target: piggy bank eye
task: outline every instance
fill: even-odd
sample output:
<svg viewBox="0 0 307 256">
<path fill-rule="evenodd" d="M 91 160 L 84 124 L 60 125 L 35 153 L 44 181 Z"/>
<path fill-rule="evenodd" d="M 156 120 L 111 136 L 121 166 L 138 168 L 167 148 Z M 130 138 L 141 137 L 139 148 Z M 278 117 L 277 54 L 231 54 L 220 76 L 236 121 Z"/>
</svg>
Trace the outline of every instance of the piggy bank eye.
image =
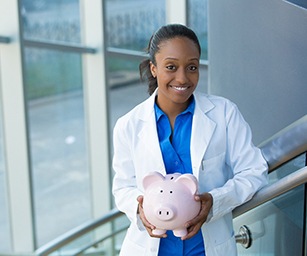
<svg viewBox="0 0 307 256">
<path fill-rule="evenodd" d="M 173 180 L 175 178 L 173 176 L 169 179 Z"/>
<path fill-rule="evenodd" d="M 173 193 L 173 191 L 170 191 L 170 193 Z"/>
<path fill-rule="evenodd" d="M 163 193 L 163 190 L 160 190 L 160 193 Z"/>
</svg>

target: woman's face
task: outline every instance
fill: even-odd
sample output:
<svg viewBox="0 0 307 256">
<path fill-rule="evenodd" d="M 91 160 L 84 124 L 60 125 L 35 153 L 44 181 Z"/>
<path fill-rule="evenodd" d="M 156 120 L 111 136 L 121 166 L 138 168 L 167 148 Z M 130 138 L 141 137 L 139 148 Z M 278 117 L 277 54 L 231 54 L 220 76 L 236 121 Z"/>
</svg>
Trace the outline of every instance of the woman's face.
<svg viewBox="0 0 307 256">
<path fill-rule="evenodd" d="M 159 46 L 160 50 L 155 54 L 156 64 L 155 66 L 152 62 L 150 65 L 152 75 L 157 78 L 158 88 L 158 93 L 157 104 L 163 109 L 170 107 L 177 106 L 183 109 L 187 107 L 189 98 L 190 98 L 196 88 L 199 78 L 199 61 L 200 55 L 198 49 L 193 41 L 185 37 L 177 37 L 162 42 Z"/>
</svg>

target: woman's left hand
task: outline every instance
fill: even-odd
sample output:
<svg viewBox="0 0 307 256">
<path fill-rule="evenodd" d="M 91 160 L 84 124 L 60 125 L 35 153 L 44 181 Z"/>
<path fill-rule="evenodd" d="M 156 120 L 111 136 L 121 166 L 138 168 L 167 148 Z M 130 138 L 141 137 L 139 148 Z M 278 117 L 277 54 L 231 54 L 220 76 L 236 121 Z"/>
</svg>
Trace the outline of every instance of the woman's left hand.
<svg viewBox="0 0 307 256">
<path fill-rule="evenodd" d="M 212 207 L 213 203 L 213 198 L 211 194 L 209 193 L 202 193 L 204 194 L 196 195 L 194 200 L 202 202 L 201 203 L 201 209 L 198 215 L 193 219 L 187 222 L 185 226 L 187 227 L 188 234 L 180 239 L 184 240 L 188 239 L 194 236 L 201 228 L 203 224 L 207 219 L 209 213 Z"/>
</svg>

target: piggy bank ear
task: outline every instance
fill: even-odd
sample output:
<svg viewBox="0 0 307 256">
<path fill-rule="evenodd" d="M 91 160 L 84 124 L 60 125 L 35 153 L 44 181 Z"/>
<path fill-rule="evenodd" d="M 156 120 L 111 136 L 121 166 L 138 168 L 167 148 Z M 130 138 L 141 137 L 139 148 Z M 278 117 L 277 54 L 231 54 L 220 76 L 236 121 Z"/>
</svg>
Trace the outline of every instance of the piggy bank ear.
<svg viewBox="0 0 307 256">
<path fill-rule="evenodd" d="M 184 185 L 190 190 L 193 195 L 196 194 L 196 193 L 198 189 L 198 182 L 196 178 L 191 174 L 184 174 L 177 178 L 175 182 L 176 182 L 180 183 Z"/>
<path fill-rule="evenodd" d="M 157 181 L 161 181 L 164 180 L 164 176 L 161 173 L 157 172 L 152 172 L 150 173 L 143 178 L 143 186 L 145 190 L 149 187 L 148 186 Z"/>
<path fill-rule="evenodd" d="M 169 174 L 165 175 L 164 179 L 167 180 L 172 180 L 174 181 L 180 176 L 182 175 L 179 173 L 172 173 L 174 174 Z"/>
</svg>

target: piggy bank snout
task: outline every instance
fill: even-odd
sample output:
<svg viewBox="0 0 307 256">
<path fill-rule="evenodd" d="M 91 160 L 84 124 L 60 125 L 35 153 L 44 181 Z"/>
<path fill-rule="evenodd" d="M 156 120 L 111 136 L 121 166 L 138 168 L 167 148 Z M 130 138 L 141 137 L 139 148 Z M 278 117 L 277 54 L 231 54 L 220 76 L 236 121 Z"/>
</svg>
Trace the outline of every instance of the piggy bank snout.
<svg viewBox="0 0 307 256">
<path fill-rule="evenodd" d="M 174 208 L 170 206 L 162 206 L 158 208 L 157 208 L 155 212 L 156 217 L 161 220 L 163 221 L 167 221 L 173 219 L 176 213 L 176 212 Z"/>
</svg>

